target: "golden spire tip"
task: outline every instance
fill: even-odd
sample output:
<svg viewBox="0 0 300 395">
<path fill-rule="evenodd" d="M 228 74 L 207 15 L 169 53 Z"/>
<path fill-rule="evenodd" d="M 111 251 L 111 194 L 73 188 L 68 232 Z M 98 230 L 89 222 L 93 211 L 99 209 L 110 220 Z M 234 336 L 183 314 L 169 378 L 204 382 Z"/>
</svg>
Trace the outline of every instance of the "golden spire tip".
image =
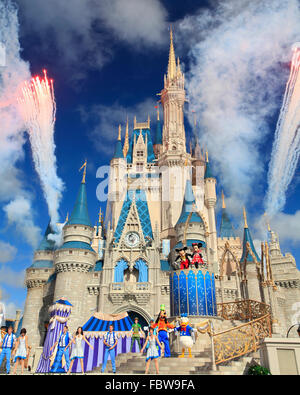
<svg viewBox="0 0 300 395">
<path fill-rule="evenodd" d="M 79 170 L 80 172 L 83 168 L 84 169 L 83 174 L 82 183 L 85 183 L 86 181 L 86 171 L 87 165 L 87 161 L 86 159 L 84 163 Z"/>
<path fill-rule="evenodd" d="M 226 207 L 224 193 L 222 189 L 222 208 L 225 209 Z"/>
<path fill-rule="evenodd" d="M 121 140 L 121 124 L 119 125 L 118 136 L 118 140 Z"/>
<path fill-rule="evenodd" d="M 246 211 L 245 207 L 243 207 L 243 211 L 244 221 L 244 227 L 247 228 L 248 228 L 247 219 Z"/>
</svg>

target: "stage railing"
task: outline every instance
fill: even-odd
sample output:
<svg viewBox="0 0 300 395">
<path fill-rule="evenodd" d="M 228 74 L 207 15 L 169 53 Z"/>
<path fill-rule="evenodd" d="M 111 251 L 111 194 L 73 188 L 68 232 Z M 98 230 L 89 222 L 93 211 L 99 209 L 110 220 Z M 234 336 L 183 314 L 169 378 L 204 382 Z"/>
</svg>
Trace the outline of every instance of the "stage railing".
<svg viewBox="0 0 300 395">
<path fill-rule="evenodd" d="M 217 333 L 212 332 L 214 361 L 215 365 L 223 363 L 257 350 L 260 346 L 264 338 L 272 336 L 272 331 L 271 310 L 269 305 L 253 300 L 245 300 L 241 301 L 218 304 L 218 315 L 227 320 L 237 320 L 241 321 L 246 320 L 251 320 L 248 322 L 228 330 Z"/>
<path fill-rule="evenodd" d="M 217 309 L 218 315 L 227 320 L 237 320 L 241 321 L 246 320 L 250 320 L 250 321 L 263 316 L 272 312 L 270 306 L 264 303 L 253 300 L 249 300 L 244 300 L 233 302 L 223 303 L 217 304 Z"/>
</svg>

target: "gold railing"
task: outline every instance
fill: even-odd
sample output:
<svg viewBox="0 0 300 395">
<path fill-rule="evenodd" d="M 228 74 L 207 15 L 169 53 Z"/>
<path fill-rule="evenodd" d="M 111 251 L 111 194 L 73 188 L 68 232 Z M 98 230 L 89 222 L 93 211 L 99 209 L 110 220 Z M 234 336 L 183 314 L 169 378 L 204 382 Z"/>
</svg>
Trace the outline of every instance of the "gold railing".
<svg viewBox="0 0 300 395">
<path fill-rule="evenodd" d="M 229 330 L 211 335 L 213 336 L 214 356 L 216 365 L 228 361 L 246 354 L 250 352 L 254 352 L 259 348 L 262 341 L 265 337 L 271 337 L 271 314 L 267 314 L 264 316 Z"/>
<path fill-rule="evenodd" d="M 248 322 L 233 328 L 219 333 L 212 333 L 214 359 L 214 363 L 217 364 L 223 363 L 251 352 L 255 351 L 259 348 L 262 341 L 265 337 L 272 337 L 271 316 L 271 310 L 269 305 L 253 300 L 242 300 L 242 301 L 223 303 L 217 305 L 218 315 L 227 320 L 237 320 L 241 321 L 246 320 L 250 320 Z"/>
<path fill-rule="evenodd" d="M 242 300 L 240 301 L 224 303 L 217 304 L 217 314 L 223 318 L 227 320 L 253 320 L 261 317 L 267 314 L 270 314 L 271 312 L 270 306 L 264 303 L 253 300 Z"/>
</svg>

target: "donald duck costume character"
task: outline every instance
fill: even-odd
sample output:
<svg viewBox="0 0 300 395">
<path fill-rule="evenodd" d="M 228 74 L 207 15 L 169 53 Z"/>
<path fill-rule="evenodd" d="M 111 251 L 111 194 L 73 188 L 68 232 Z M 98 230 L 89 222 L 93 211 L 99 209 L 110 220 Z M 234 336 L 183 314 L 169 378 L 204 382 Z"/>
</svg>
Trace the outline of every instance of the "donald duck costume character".
<svg viewBox="0 0 300 395">
<path fill-rule="evenodd" d="M 182 348 L 182 354 L 178 356 L 180 357 L 178 358 L 183 358 L 185 353 L 185 349 L 188 348 L 189 354 L 189 358 L 192 358 L 191 349 L 194 343 L 194 332 L 196 332 L 196 330 L 189 325 L 189 320 L 186 314 L 181 314 L 180 326 L 176 327 L 175 330 L 176 331 L 180 333 L 180 344 Z"/>
</svg>

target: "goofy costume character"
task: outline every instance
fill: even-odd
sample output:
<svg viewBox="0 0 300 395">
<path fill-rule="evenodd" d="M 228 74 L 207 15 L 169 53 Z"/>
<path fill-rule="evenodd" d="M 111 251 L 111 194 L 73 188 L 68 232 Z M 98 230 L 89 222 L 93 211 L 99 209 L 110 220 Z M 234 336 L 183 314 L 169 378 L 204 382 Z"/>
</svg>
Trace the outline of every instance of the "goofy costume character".
<svg viewBox="0 0 300 395">
<path fill-rule="evenodd" d="M 191 264 L 193 267 L 194 265 L 197 270 L 199 266 L 199 264 L 204 265 L 203 257 L 201 253 L 200 247 L 202 247 L 202 243 L 194 243 L 192 244 L 193 248 L 193 251 Z"/>
<path fill-rule="evenodd" d="M 191 261 L 191 255 L 186 253 L 187 247 L 181 247 L 183 248 L 176 249 L 176 252 L 180 253 L 179 254 L 176 258 L 175 260 L 176 264 L 179 259 L 180 261 L 180 268 L 181 270 L 186 269 L 188 269 Z"/>
<path fill-rule="evenodd" d="M 180 357 L 178 358 L 183 358 L 185 353 L 185 348 L 188 348 L 189 356 L 189 358 L 192 358 L 191 349 L 194 343 L 194 339 L 196 330 L 189 325 L 189 321 L 187 315 L 182 313 L 180 322 L 180 326 L 179 326 L 174 329 L 180 333 L 180 344 L 182 348 L 182 354 L 178 356 Z"/>
<path fill-rule="evenodd" d="M 151 327 L 156 328 L 157 328 L 158 334 L 158 338 L 159 342 L 164 344 L 164 357 L 169 358 L 171 355 L 169 343 L 168 333 L 167 329 L 174 329 L 174 325 L 170 324 L 168 321 L 166 316 L 165 305 L 161 305 L 160 309 L 161 309 L 155 324 Z M 161 351 L 159 347 L 158 353 L 159 351 L 159 356 L 161 356 Z"/>
</svg>

